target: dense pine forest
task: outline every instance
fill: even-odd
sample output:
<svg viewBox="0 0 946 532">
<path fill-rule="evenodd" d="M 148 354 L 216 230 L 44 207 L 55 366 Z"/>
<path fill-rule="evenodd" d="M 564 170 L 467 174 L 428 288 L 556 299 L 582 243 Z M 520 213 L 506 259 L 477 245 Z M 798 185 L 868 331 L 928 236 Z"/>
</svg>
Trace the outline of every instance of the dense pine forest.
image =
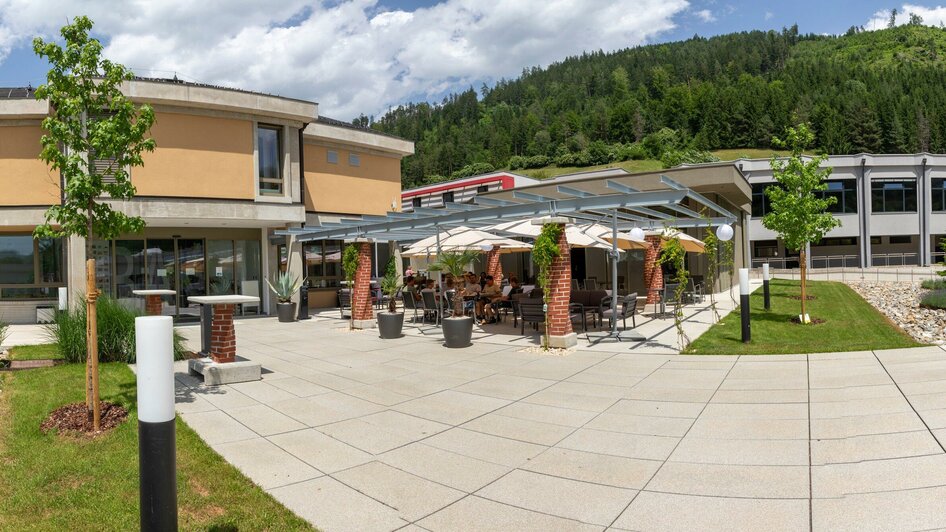
<svg viewBox="0 0 946 532">
<path fill-rule="evenodd" d="M 946 152 L 946 30 L 914 23 L 879 31 L 850 30 L 843 36 L 800 35 L 796 26 L 779 32 L 754 31 L 632 48 L 610 53 L 588 53 L 542 68 L 526 69 L 519 78 L 451 95 L 438 104 L 420 103 L 401 106 L 375 120 L 360 116 L 355 122 L 415 141 L 416 154 L 403 160 L 402 180 L 405 187 L 502 168 L 534 168 L 548 166 L 586 166 L 633 159 L 658 158 L 664 166 L 715 159 L 708 151 L 729 148 L 768 148 L 787 125 L 807 120 L 816 132 L 818 150 L 834 154 L 865 152 L 903 153 L 921 151 Z"/>
</svg>

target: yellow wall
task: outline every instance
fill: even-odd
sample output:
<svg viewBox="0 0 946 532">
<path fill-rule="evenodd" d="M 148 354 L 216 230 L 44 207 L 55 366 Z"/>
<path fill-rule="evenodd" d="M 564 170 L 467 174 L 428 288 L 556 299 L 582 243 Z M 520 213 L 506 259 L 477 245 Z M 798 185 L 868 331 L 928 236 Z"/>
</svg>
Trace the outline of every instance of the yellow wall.
<svg viewBox="0 0 946 532">
<path fill-rule="evenodd" d="M 132 180 L 139 196 L 164 196 L 224 199 L 255 199 L 253 122 L 246 120 L 158 112 L 150 133 L 157 145 L 155 152 L 143 154 L 144 166 L 131 169 Z"/>
<path fill-rule="evenodd" d="M 396 157 L 385 157 L 352 150 L 329 148 L 317 145 L 306 144 L 304 149 L 305 179 L 305 205 L 307 211 L 359 214 L 383 214 L 391 210 L 392 200 L 396 206 L 400 206 L 401 180 L 400 159 Z M 350 152 L 360 155 L 360 166 L 354 168 L 348 164 Z M 329 150 L 337 151 L 338 155 L 338 164 L 327 163 L 327 154 Z"/>
<path fill-rule="evenodd" d="M 40 126 L 2 126 L 0 130 L 0 205 L 13 206 L 41 206 L 58 204 L 60 200 L 59 184 L 59 172 L 51 172 L 46 165 L 37 158 L 41 149 L 40 140 L 44 132 Z"/>
</svg>

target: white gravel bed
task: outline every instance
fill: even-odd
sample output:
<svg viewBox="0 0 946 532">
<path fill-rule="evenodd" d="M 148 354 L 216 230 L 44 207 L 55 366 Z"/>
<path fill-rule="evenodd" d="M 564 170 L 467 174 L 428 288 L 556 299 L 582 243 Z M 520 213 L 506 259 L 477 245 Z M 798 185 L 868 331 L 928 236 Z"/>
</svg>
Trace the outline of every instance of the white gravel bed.
<svg viewBox="0 0 946 532">
<path fill-rule="evenodd" d="M 946 310 L 923 308 L 919 306 L 920 297 L 929 290 L 920 288 L 920 283 L 898 282 L 849 281 L 847 284 L 868 302 L 919 342 L 930 344 L 946 344 Z"/>
</svg>

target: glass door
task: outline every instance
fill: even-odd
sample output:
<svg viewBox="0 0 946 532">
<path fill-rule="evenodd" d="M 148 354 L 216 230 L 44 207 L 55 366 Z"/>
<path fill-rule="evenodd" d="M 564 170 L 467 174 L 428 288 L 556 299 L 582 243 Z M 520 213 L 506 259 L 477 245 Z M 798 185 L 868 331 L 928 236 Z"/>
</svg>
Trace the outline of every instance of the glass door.
<svg viewBox="0 0 946 532">
<path fill-rule="evenodd" d="M 145 256 L 146 284 L 147 289 L 177 290 L 177 264 L 175 256 L 174 239 L 147 239 L 144 252 Z M 162 314 L 177 316 L 177 296 L 166 296 L 161 298 L 166 302 Z"/>
<path fill-rule="evenodd" d="M 204 243 L 203 239 L 176 239 L 179 305 L 178 314 L 182 318 L 187 317 L 199 318 L 200 310 L 200 304 L 189 304 L 188 297 L 207 295 L 207 281 L 205 263 Z"/>
</svg>

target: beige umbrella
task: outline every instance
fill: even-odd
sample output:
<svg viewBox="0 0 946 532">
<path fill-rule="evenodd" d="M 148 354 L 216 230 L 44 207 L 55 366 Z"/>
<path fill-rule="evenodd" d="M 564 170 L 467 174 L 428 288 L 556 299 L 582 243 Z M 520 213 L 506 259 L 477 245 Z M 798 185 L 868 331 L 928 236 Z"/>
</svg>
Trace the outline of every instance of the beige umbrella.
<svg viewBox="0 0 946 532">
<path fill-rule="evenodd" d="M 440 249 L 446 251 L 454 251 L 475 250 L 488 251 L 498 245 L 500 253 L 508 253 L 528 251 L 532 248 L 530 244 L 492 234 L 485 231 L 477 230 L 466 227 L 457 227 L 440 233 Z M 408 249 L 403 252 L 402 256 L 412 257 L 435 256 L 437 252 L 437 234 L 412 244 Z"/>
<path fill-rule="evenodd" d="M 678 239 L 686 252 L 701 253 L 705 253 L 705 244 L 700 240 L 687 234 L 677 230 L 667 229 L 661 230 L 647 231 L 644 233 L 648 236 L 660 236 L 664 242 L 673 239 Z"/>
<path fill-rule="evenodd" d="M 651 246 L 644 240 L 640 240 L 636 239 L 629 233 L 619 231 L 617 234 L 617 247 L 621 250 L 641 250 L 646 249 Z M 581 230 L 609 243 L 612 243 L 613 229 L 598 223 L 594 224 L 586 224 L 578 226 Z"/>
<path fill-rule="evenodd" d="M 603 239 L 596 236 L 590 232 L 581 231 L 582 229 L 572 224 L 568 224 L 565 228 L 566 238 L 570 247 L 574 247 L 608 249 L 612 249 L 612 245 Z M 502 232 L 531 237 L 537 237 L 541 231 L 541 226 L 532 224 L 531 220 L 504 222 L 487 228 L 488 230 Z"/>
</svg>

